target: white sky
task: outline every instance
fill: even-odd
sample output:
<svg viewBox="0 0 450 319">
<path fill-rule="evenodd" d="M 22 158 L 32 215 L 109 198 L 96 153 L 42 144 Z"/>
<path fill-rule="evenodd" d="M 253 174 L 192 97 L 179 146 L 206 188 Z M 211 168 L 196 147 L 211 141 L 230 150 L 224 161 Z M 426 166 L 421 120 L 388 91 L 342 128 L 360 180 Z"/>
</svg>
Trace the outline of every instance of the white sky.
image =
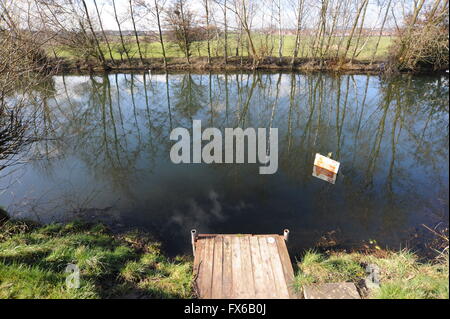
<svg viewBox="0 0 450 319">
<path fill-rule="evenodd" d="M 280 1 L 282 9 L 282 27 L 285 29 L 292 29 L 296 27 L 296 13 L 294 7 L 298 0 L 246 0 L 250 4 L 256 7 L 256 13 L 252 22 L 252 28 L 260 28 L 269 27 L 270 23 L 277 26 L 277 8 L 276 4 Z M 113 30 L 117 31 L 118 27 L 113 14 L 112 0 L 97 0 L 103 25 L 106 30 Z M 384 9 L 380 12 L 379 2 L 385 3 L 389 0 L 370 0 L 365 20 L 365 27 L 370 28 L 376 26 L 380 26 L 384 13 Z M 122 30 L 132 30 L 132 25 L 129 12 L 129 0 L 115 0 Z M 321 4 L 321 0 L 306 0 L 307 3 L 306 8 L 312 8 L 310 14 L 307 13 L 304 19 L 304 28 L 314 28 L 317 21 L 318 11 Z M 392 0 L 397 22 L 401 23 L 404 10 L 403 6 L 412 4 L 414 0 Z M 210 11 L 213 16 L 211 20 L 212 25 L 216 22 L 222 28 L 223 14 L 222 9 L 215 4 L 215 0 L 210 0 Z M 204 15 L 203 0 L 187 0 L 187 4 L 197 15 L 200 22 L 204 22 Z M 143 19 L 137 18 L 137 28 L 144 31 L 157 29 L 154 18 L 150 15 Z M 85 0 L 92 19 L 98 25 L 96 13 L 93 0 Z M 235 15 L 231 10 L 227 10 L 228 24 L 231 29 L 237 25 Z M 11 4 L 23 7 L 26 11 L 28 0 L 5 0 Z M 391 13 L 385 27 L 390 27 L 394 26 L 394 20 Z M 77 11 L 83 13 L 83 8 L 80 0 L 71 0 L 77 3 Z M 175 0 L 157 0 L 161 3 L 165 2 L 166 9 Z M 330 0 L 330 7 L 334 7 L 335 2 L 341 0 Z M 360 4 L 362 0 L 353 0 L 355 4 Z M 66 21 L 59 21 L 69 23 L 71 17 L 67 17 Z M 234 0 L 227 0 L 230 6 Z M 153 4 L 153 0 L 146 0 L 148 3 Z M 427 0 L 428 3 L 433 0 Z"/>
<path fill-rule="evenodd" d="M 119 30 L 113 15 L 112 0 L 96 0 L 101 12 L 102 22 L 106 30 Z M 257 10 L 258 13 L 253 20 L 253 27 L 259 28 L 267 25 L 270 21 L 270 0 L 249 0 L 254 2 L 259 8 Z M 295 13 L 291 4 L 298 0 L 281 0 L 282 8 L 283 28 L 294 28 L 296 22 Z M 365 27 L 370 27 L 381 24 L 382 17 L 379 17 L 380 10 L 377 4 L 380 0 L 375 0 L 370 0 L 365 22 Z M 129 16 L 129 0 L 116 0 L 116 5 L 118 13 L 121 18 L 121 29 L 128 30 L 132 29 L 132 25 Z M 191 9 L 196 12 L 199 17 L 204 16 L 203 0 L 188 0 L 188 4 Z M 140 21 L 138 24 L 138 29 L 143 30 L 152 30 L 156 28 L 147 21 Z M 216 16 L 218 23 L 222 23 L 222 10 L 212 4 L 212 11 Z M 228 11 L 228 20 L 230 26 L 236 26 L 235 18 L 232 12 Z M 88 6 L 94 17 L 96 17 L 92 0 L 86 0 Z M 321 0 L 312 0 L 312 5 L 316 1 L 319 6 Z M 310 21 L 305 21 L 306 26 L 312 26 L 314 23 L 307 23 Z M 401 0 L 393 0 L 393 3 L 400 2 L 409 2 Z M 263 14 L 261 8 L 265 8 L 267 13 Z M 166 0 L 166 5 L 172 1 Z M 396 8 L 395 12 L 399 12 L 398 8 Z M 381 2 L 387 1 L 381 0 Z M 359 2 L 360 0 L 355 0 Z"/>
</svg>

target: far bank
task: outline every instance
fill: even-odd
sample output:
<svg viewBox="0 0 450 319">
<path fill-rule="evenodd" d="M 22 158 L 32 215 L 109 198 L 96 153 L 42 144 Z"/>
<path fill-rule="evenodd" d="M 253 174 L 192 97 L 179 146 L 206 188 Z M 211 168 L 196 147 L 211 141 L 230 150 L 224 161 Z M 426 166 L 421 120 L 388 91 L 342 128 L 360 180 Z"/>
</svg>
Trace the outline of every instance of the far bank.
<svg viewBox="0 0 450 319">
<path fill-rule="evenodd" d="M 81 60 L 61 58 L 49 60 L 50 70 L 58 74 L 65 73 L 87 73 L 110 72 L 145 71 L 197 71 L 195 72 L 208 71 L 218 72 L 227 71 L 282 71 L 305 72 L 328 72 L 351 73 L 380 74 L 386 72 L 386 62 L 378 61 L 372 63 L 369 61 L 341 61 L 334 59 L 320 61 L 315 59 L 307 58 L 297 58 L 293 63 L 292 58 L 285 57 L 281 58 L 268 57 L 261 60 L 257 63 L 254 63 L 253 59 L 248 57 L 237 57 L 229 58 L 226 63 L 223 58 L 212 58 L 209 63 L 206 57 L 191 58 L 189 65 L 184 58 L 172 58 L 168 59 L 166 67 L 162 58 L 150 58 L 144 59 L 144 63 L 139 59 L 132 58 L 129 62 L 116 62 L 108 61 L 106 65 L 99 64 L 97 60 Z M 424 68 L 421 72 L 430 72 L 430 69 Z M 446 70 L 438 70 L 442 72 Z"/>
</svg>

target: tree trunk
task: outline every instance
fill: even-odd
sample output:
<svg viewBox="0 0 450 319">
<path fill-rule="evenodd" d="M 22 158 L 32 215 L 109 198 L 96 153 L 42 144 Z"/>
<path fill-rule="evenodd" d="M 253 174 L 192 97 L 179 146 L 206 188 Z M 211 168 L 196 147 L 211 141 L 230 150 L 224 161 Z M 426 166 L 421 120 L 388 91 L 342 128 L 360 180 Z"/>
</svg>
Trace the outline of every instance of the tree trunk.
<svg viewBox="0 0 450 319">
<path fill-rule="evenodd" d="M 99 23 L 103 37 L 105 38 L 105 41 L 107 45 L 109 52 L 110 57 L 112 62 L 115 63 L 115 61 L 112 54 L 112 50 L 108 39 L 104 30 L 101 18 L 97 4 L 96 0 L 94 0 L 94 4 L 99 22 Z"/>
<path fill-rule="evenodd" d="M 236 42 L 235 56 L 238 57 L 239 55 L 241 45 L 242 37 L 242 23 L 240 23 L 239 27 L 239 31 L 238 40 Z"/>
<path fill-rule="evenodd" d="M 355 57 L 356 53 L 358 49 L 358 47 L 362 33 L 363 28 L 368 5 L 368 0 L 365 5 L 361 20 L 361 22 L 359 32 L 357 37 L 357 41 L 355 45 L 355 46 L 351 60 L 352 64 Z"/>
<path fill-rule="evenodd" d="M 324 13 L 325 0 L 321 0 L 321 6 L 318 24 L 312 47 L 312 54 L 313 58 L 316 58 L 320 55 L 318 55 L 320 47 L 320 43 L 321 41 L 323 28 L 325 24 Z"/>
<path fill-rule="evenodd" d="M 303 16 L 303 10 L 304 0 L 299 0 L 298 3 L 298 9 L 296 37 L 294 47 L 293 55 L 291 63 L 292 67 L 293 66 L 295 62 L 295 60 L 298 56 L 300 40 L 300 36 L 302 20 Z"/>
<path fill-rule="evenodd" d="M 167 67 L 167 61 L 164 43 L 162 32 L 160 17 L 160 11 L 157 0 L 154 0 L 157 22 L 158 27 L 159 39 L 161 46 L 163 58 L 164 68 L 166 71 Z"/>
<path fill-rule="evenodd" d="M 224 0 L 224 61 L 226 65 L 227 63 L 227 57 L 228 51 L 227 53 L 228 47 L 228 38 L 227 34 L 228 30 L 227 25 L 227 0 Z"/>
<path fill-rule="evenodd" d="M 350 35 L 347 41 L 347 43 L 345 49 L 344 58 L 346 58 L 351 44 L 351 41 L 352 39 L 358 23 L 359 22 L 359 18 L 362 12 L 368 1 L 369 0 L 364 0 L 360 7 L 357 9 L 357 13 L 352 27 Z"/>
<path fill-rule="evenodd" d="M 321 32 L 320 47 L 320 65 L 322 68 L 324 56 L 324 50 L 323 50 L 326 33 L 326 29 L 327 29 L 326 23 L 327 17 L 326 17 L 328 9 L 329 1 L 327 0 L 323 0 L 321 16 L 322 24 Z"/>
<path fill-rule="evenodd" d="M 129 0 L 130 12 L 134 32 L 135 36 L 136 43 L 138 48 L 138 51 L 141 63 L 144 64 L 144 62 L 141 50 L 140 43 L 137 31 L 135 22 L 133 9 L 132 0 Z"/>
<path fill-rule="evenodd" d="M 327 43 L 325 49 L 325 55 L 326 53 L 329 57 L 329 51 L 333 37 L 335 30 L 337 24 L 338 16 L 339 15 L 342 2 L 343 1 L 339 1 L 336 7 L 336 10 L 333 16 L 332 26 L 331 27 L 329 35 L 327 39 Z"/>
<path fill-rule="evenodd" d="M 187 36 L 188 36 L 185 24 L 185 17 L 184 13 L 183 2 L 185 0 L 181 0 L 180 2 L 179 0 L 181 18 L 182 20 L 182 26 L 183 34 L 185 49 L 185 56 L 188 64 L 190 65 L 190 54 L 188 46 L 188 41 Z"/>
<path fill-rule="evenodd" d="M 92 34 L 97 47 L 98 52 L 100 61 L 105 69 L 106 67 L 107 69 L 106 61 L 104 57 L 103 53 L 101 49 L 100 44 L 93 28 L 91 20 L 89 14 L 86 4 L 85 0 L 82 0 L 82 3 L 84 7 L 88 24 Z"/>
<path fill-rule="evenodd" d="M 253 58 L 253 64 L 255 67 L 255 62 L 258 63 L 259 58 L 252 40 L 250 27 L 249 27 L 248 23 L 247 10 L 245 3 L 245 0 L 242 0 L 243 10 L 243 19 L 241 20 L 243 28 L 247 35 L 250 48 L 252 52 Z"/>
<path fill-rule="evenodd" d="M 278 30 L 279 40 L 278 52 L 280 63 L 282 62 L 282 54 L 283 46 L 282 29 L 281 10 L 281 0 L 278 0 L 278 22 L 279 26 Z"/>
<path fill-rule="evenodd" d="M 115 3 L 115 0 L 112 0 L 114 15 L 116 22 L 118 26 L 120 38 L 123 50 L 127 57 L 129 64 L 131 64 L 130 58 L 128 52 L 128 51 L 125 45 L 121 28 L 119 19 L 118 18 L 117 11 Z M 121 59 L 123 63 L 123 61 L 122 54 L 121 55 Z"/>
<path fill-rule="evenodd" d="M 208 64 L 212 63 L 211 62 L 211 58 L 210 41 L 210 37 L 209 18 L 209 6 L 208 1 L 210 0 L 204 0 L 205 11 L 206 15 L 206 22 L 207 44 L 207 48 Z"/>
</svg>

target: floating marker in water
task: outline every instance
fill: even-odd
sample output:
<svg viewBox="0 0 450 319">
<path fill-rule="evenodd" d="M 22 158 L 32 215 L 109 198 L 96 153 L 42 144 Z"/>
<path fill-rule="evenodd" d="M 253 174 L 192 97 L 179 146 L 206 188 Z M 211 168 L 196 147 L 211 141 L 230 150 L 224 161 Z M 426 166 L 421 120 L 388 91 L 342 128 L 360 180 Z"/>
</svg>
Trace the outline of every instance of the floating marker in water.
<svg viewBox="0 0 450 319">
<path fill-rule="evenodd" d="M 336 178 L 340 165 L 340 163 L 331 159 L 320 154 L 316 153 L 312 175 L 318 178 L 326 181 L 330 183 L 335 184 Z"/>
</svg>

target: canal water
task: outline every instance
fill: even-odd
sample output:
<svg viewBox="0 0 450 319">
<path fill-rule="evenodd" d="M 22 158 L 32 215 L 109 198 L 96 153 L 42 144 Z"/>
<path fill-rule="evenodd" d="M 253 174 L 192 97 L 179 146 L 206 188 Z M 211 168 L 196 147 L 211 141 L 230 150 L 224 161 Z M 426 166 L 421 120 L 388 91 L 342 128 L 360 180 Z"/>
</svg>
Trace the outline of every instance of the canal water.
<svg viewBox="0 0 450 319">
<path fill-rule="evenodd" d="M 16 217 L 34 219 L 45 223 L 83 218 L 103 222 L 118 230 L 140 229 L 151 232 L 169 254 L 190 253 L 190 229 L 194 228 L 203 233 L 281 233 L 284 228 L 290 228 L 290 252 L 295 255 L 308 248 L 357 248 L 370 243 L 394 249 L 408 247 L 420 249 L 429 235 L 422 224 L 432 227 L 441 223 L 448 224 L 449 191 L 449 93 L 447 76 L 417 76 L 405 75 L 388 79 L 370 75 L 346 75 L 278 73 L 180 74 L 147 74 L 111 74 L 102 76 L 58 75 L 38 88 L 26 114 L 34 118 L 27 125 L 28 135 L 39 136 L 16 154 L 0 172 L 0 205 Z M 176 126 L 191 129 L 193 120 L 202 120 L 202 127 L 231 128 L 278 128 L 278 171 L 271 175 L 259 175 L 260 164 L 172 164 L 169 155 L 173 143 L 168 136 Z M 334 185 L 312 176 L 315 153 L 329 154 L 342 165 Z"/>
</svg>

